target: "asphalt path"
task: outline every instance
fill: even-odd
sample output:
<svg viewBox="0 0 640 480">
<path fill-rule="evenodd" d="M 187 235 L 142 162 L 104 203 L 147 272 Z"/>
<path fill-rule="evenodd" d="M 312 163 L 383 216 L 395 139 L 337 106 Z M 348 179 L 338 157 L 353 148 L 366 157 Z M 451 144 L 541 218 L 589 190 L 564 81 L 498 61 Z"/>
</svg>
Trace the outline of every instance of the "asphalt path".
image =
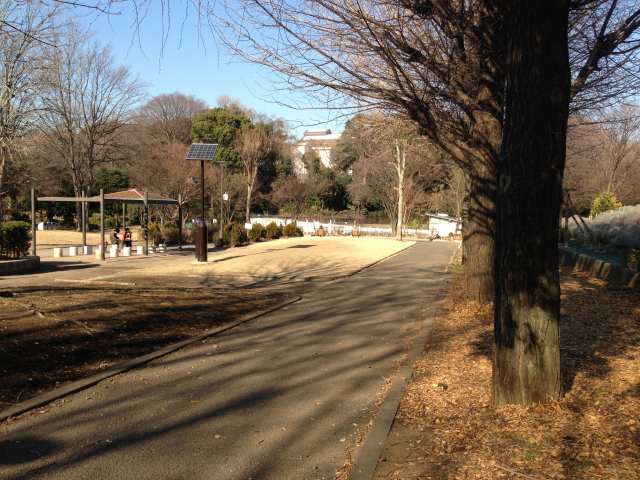
<svg viewBox="0 0 640 480">
<path fill-rule="evenodd" d="M 309 289 L 300 302 L 99 384 L 0 426 L 0 478 L 5 479 L 274 479 L 331 479 L 347 459 L 347 451 L 357 440 L 357 433 L 372 417 L 384 393 L 385 382 L 397 370 L 419 329 L 424 327 L 445 281 L 444 271 L 456 245 L 452 242 L 417 243 L 412 247 L 347 279 L 320 283 Z"/>
</svg>

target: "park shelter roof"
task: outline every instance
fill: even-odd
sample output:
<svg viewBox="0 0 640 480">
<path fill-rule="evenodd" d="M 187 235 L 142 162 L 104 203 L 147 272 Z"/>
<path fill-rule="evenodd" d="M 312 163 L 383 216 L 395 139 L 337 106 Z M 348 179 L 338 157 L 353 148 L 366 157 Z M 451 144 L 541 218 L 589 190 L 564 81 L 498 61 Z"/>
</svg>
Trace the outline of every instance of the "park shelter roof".
<svg viewBox="0 0 640 480">
<path fill-rule="evenodd" d="M 104 195 L 105 201 L 115 201 L 131 203 L 143 203 L 145 198 L 145 193 L 137 189 L 135 188 L 117 192 L 108 193 Z M 170 198 L 158 193 L 147 192 L 148 198 L 148 202 L 151 204 L 178 204 L 178 201 Z"/>
<path fill-rule="evenodd" d="M 104 201 L 114 201 L 126 203 L 144 203 L 145 199 L 145 192 L 134 188 L 127 190 L 105 194 Z M 96 203 L 100 202 L 100 196 L 84 197 L 66 197 L 46 196 L 37 198 L 38 201 L 65 202 L 92 202 Z M 165 196 L 161 194 L 155 193 L 147 192 L 147 196 L 148 204 L 178 205 L 179 201 Z"/>
</svg>

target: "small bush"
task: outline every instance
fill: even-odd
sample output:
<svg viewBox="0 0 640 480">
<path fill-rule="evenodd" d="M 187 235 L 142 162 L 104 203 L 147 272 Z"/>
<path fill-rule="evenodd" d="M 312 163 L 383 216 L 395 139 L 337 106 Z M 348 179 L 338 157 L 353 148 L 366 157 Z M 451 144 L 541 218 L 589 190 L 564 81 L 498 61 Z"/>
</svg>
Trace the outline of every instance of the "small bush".
<svg viewBox="0 0 640 480">
<path fill-rule="evenodd" d="M 242 245 L 248 242 L 247 232 L 243 226 L 234 222 L 229 224 L 225 225 L 224 229 L 222 242 L 223 246 L 233 247 Z"/>
<path fill-rule="evenodd" d="M 303 230 L 298 227 L 297 226 L 296 222 L 292 222 L 294 223 L 286 224 L 283 230 L 283 235 L 286 237 L 302 237 L 303 235 Z"/>
<path fill-rule="evenodd" d="M 422 228 L 422 224 L 420 220 L 421 219 L 415 218 L 411 220 L 405 225 L 409 228 L 421 229 Z"/>
<path fill-rule="evenodd" d="M 590 217 L 592 218 L 598 215 L 607 211 L 614 210 L 622 207 L 622 203 L 618 201 L 615 195 L 612 191 L 605 191 L 596 196 L 593 201 L 592 206 L 590 213 Z"/>
<path fill-rule="evenodd" d="M 30 246 L 30 226 L 28 223 L 19 221 L 10 221 L 8 222 L 0 223 L 0 257 L 18 257 L 25 256 L 28 254 Z"/>
<path fill-rule="evenodd" d="M 267 225 L 265 232 L 265 236 L 267 240 L 277 239 L 281 237 L 283 233 L 282 227 L 281 227 L 274 222 L 272 222 Z"/>
<path fill-rule="evenodd" d="M 153 245 L 158 245 L 163 242 L 163 237 L 161 228 L 159 223 L 155 222 L 149 222 L 148 227 L 148 234 L 149 242 Z"/>
<path fill-rule="evenodd" d="M 118 222 L 116 222 L 116 217 L 112 216 L 105 215 L 104 219 L 105 225 L 105 229 L 112 229 L 120 226 Z M 100 213 L 93 213 L 89 218 L 89 227 L 94 226 L 98 231 L 100 228 Z"/>
<path fill-rule="evenodd" d="M 266 230 L 264 226 L 260 223 L 252 224 L 251 230 L 248 233 L 249 240 L 256 242 L 260 241 L 261 239 L 265 238 L 266 234 Z"/>
</svg>

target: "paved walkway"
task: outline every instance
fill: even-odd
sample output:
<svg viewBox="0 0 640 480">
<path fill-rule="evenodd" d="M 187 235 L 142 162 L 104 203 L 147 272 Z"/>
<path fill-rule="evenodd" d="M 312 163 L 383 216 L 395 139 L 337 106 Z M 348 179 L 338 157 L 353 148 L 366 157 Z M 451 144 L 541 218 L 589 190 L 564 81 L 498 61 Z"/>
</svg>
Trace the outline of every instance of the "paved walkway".
<svg viewBox="0 0 640 480">
<path fill-rule="evenodd" d="M 369 420 L 386 381 L 398 365 L 444 282 L 443 272 L 456 244 L 445 242 L 419 243 L 391 258 L 343 281 L 316 286 L 301 302 L 140 368 L 119 376 L 0 427 L 0 479 L 44 478 L 51 479 L 309 479 L 334 478 L 336 470 L 345 462 L 347 447 L 355 442 L 356 430 Z"/>
</svg>

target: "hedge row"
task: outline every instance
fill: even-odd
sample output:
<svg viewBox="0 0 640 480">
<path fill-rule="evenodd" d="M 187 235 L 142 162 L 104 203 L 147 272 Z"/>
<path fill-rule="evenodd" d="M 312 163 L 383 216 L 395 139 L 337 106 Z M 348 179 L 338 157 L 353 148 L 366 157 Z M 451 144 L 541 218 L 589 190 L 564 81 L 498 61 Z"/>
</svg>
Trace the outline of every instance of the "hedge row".
<svg viewBox="0 0 640 480">
<path fill-rule="evenodd" d="M 30 226 L 27 222 L 13 221 L 0 223 L 0 257 L 10 257 L 15 258 L 28 255 L 30 244 Z"/>
<path fill-rule="evenodd" d="M 270 222 L 266 227 L 259 223 L 252 224 L 252 228 L 248 233 L 249 240 L 256 242 L 264 239 L 268 240 L 277 239 L 283 236 L 288 237 L 299 237 L 303 236 L 303 231 L 299 228 L 295 222 L 288 224 L 283 227 L 278 225 L 274 222 Z"/>
</svg>

